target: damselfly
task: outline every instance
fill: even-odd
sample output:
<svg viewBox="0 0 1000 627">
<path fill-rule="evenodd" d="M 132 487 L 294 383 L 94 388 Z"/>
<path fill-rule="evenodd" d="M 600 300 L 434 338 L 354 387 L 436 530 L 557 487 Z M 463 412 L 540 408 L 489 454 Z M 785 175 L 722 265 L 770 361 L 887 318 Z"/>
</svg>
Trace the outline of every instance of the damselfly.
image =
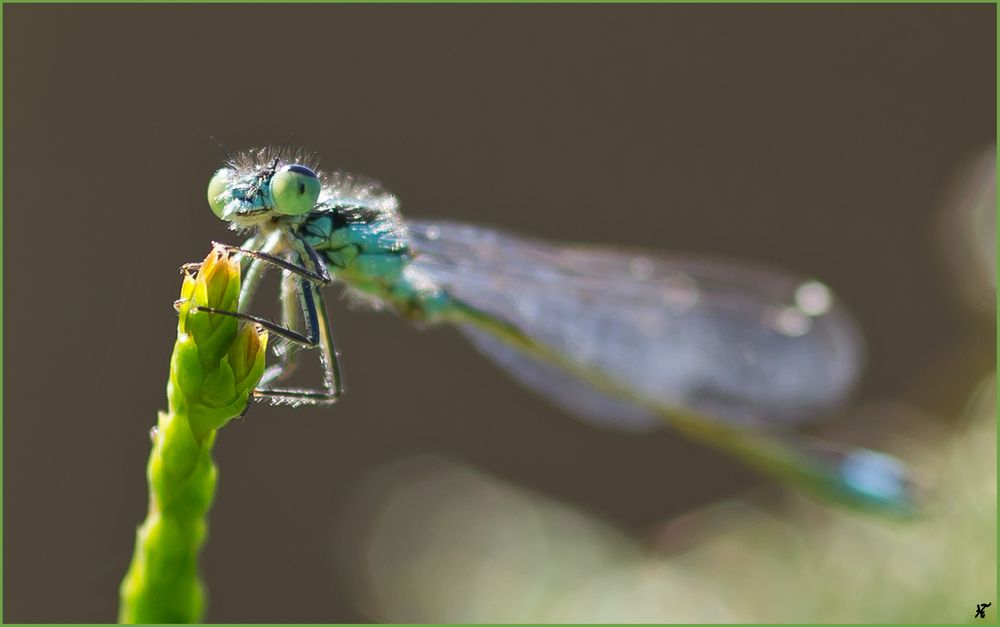
<svg viewBox="0 0 1000 627">
<path fill-rule="evenodd" d="M 241 247 L 226 247 L 245 257 L 241 312 L 212 311 L 255 322 L 287 341 L 276 362 L 266 370 L 255 397 L 279 404 L 330 404 L 343 393 L 341 371 L 321 288 L 335 281 L 408 319 L 453 325 L 514 378 L 586 420 L 613 427 L 639 429 L 665 424 L 737 455 L 755 467 L 822 496 L 855 505 L 903 511 L 912 507 L 906 467 L 890 456 L 870 450 L 839 447 L 794 433 L 788 427 L 837 408 L 849 393 L 859 373 L 863 346 L 856 325 L 823 283 L 740 263 L 654 255 L 592 247 L 549 244 L 480 227 L 447 222 L 402 221 L 396 197 L 376 182 L 346 173 L 321 174 L 302 154 L 262 148 L 236 155 L 210 179 L 207 198 L 214 213 L 233 229 L 252 233 Z M 267 265 L 282 268 L 281 324 L 247 313 L 247 306 Z M 297 347 L 317 348 L 324 371 L 322 389 L 281 386 L 296 363 Z"/>
</svg>

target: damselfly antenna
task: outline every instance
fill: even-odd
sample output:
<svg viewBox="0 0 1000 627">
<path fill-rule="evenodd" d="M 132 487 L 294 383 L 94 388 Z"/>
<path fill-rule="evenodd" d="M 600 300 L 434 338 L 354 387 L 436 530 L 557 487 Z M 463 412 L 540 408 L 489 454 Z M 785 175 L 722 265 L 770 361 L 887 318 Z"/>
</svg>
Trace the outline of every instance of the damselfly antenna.
<svg viewBox="0 0 1000 627">
<path fill-rule="evenodd" d="M 234 159 L 231 154 L 225 146 L 218 140 L 215 137 L 210 135 L 209 139 L 218 146 L 223 153 L 227 160 L 227 163 L 233 163 Z"/>
</svg>

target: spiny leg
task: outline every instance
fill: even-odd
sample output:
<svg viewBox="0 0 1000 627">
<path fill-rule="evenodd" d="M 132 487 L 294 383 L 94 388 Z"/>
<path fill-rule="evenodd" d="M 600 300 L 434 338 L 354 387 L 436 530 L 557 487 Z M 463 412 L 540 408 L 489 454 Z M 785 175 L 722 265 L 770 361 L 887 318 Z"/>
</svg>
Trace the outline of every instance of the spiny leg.
<svg viewBox="0 0 1000 627">
<path fill-rule="evenodd" d="M 265 265 L 275 265 L 299 278 L 297 290 L 282 290 L 283 316 L 286 326 L 241 311 L 235 312 L 201 306 L 196 310 L 225 315 L 257 324 L 294 345 L 309 348 L 321 347 L 320 357 L 324 375 L 323 389 L 271 388 L 266 385 L 288 375 L 295 366 L 298 351 L 290 346 L 279 354 L 280 363 L 269 367 L 264 373 L 260 386 L 254 393 L 255 398 L 268 399 L 272 404 L 317 405 L 333 404 L 343 392 L 343 381 L 338 354 L 330 330 L 322 293 L 311 281 L 328 282 L 329 274 L 318 254 L 306 241 L 296 238 L 301 251 L 294 251 L 297 263 L 278 258 L 267 252 L 260 252 L 224 245 L 218 245 L 228 251 L 243 253 L 251 259 L 246 272 L 248 280 L 244 282 L 240 310 L 244 309 L 252 293 L 247 291 L 249 281 L 255 287 Z M 292 292 L 297 292 L 303 320 L 306 327 L 304 334 L 292 329 L 287 301 L 292 297 Z M 270 237 L 263 248 L 273 250 L 278 249 L 278 240 Z M 316 271 L 311 271 L 302 264 L 302 251 L 306 254 Z"/>
<path fill-rule="evenodd" d="M 307 319 L 307 328 L 305 334 L 300 333 L 287 326 L 283 326 L 264 318 L 241 311 L 231 311 L 202 306 L 191 309 L 195 312 L 200 311 L 233 317 L 245 321 L 257 324 L 272 333 L 297 345 L 309 348 L 318 347 L 320 335 L 316 328 L 314 316 Z M 247 253 L 251 260 L 246 271 L 254 288 L 262 273 L 262 265 L 270 263 L 283 268 L 287 265 L 295 265 L 281 260 L 281 264 L 274 263 L 275 257 L 267 253 L 258 253 L 241 249 L 236 247 L 213 243 L 214 245 L 227 250 Z M 300 289 L 304 299 L 312 303 L 312 291 L 303 289 L 309 285 L 304 277 Z M 241 292 L 240 309 L 244 309 L 253 293 L 246 294 Z M 272 236 L 265 244 L 265 249 L 273 249 L 277 247 L 278 239 Z M 200 268 L 200 264 L 184 264 L 181 271 L 194 271 Z M 304 301 L 303 311 L 311 306 Z M 174 305 L 176 309 L 182 301 L 175 301 Z M 241 291 L 248 287 L 245 281 Z M 256 238 L 251 238 L 247 243 L 252 243 Z M 302 268 L 306 273 L 308 269 Z"/>
<path fill-rule="evenodd" d="M 261 387 L 254 391 L 255 397 L 266 399 L 274 404 L 313 405 L 325 405 L 334 403 L 343 392 L 343 380 L 339 360 L 339 356 L 333 341 L 323 296 L 320 290 L 303 279 L 300 283 L 299 297 L 303 307 L 303 317 L 308 327 L 319 335 L 320 358 L 324 380 L 322 389 L 291 388 L 269 388 L 267 384 L 284 376 L 288 368 L 293 367 L 297 355 L 291 354 L 283 362 L 269 368 L 262 379 Z"/>
<path fill-rule="evenodd" d="M 269 400 L 272 404 L 323 405 L 334 403 L 343 392 L 342 379 L 336 351 L 326 325 L 325 306 L 321 315 L 315 300 L 322 297 L 318 290 L 305 279 L 300 279 L 298 292 L 301 298 L 306 326 L 306 334 L 299 333 L 257 316 L 207 307 L 199 307 L 194 310 L 224 315 L 261 325 L 270 332 L 298 345 L 308 348 L 321 347 L 321 362 L 324 372 L 324 385 L 322 389 L 295 388 L 274 388 L 266 387 L 268 383 L 282 376 L 287 363 L 280 363 L 267 369 L 262 377 L 261 386 L 254 390 L 254 397 Z"/>
<path fill-rule="evenodd" d="M 323 285 L 328 285 L 332 280 L 324 263 L 317 263 L 318 259 L 312 261 L 317 270 L 315 271 L 310 270 L 303 265 L 290 262 L 266 252 L 251 250 L 229 245 L 213 242 L 214 245 L 230 252 L 235 252 L 278 267 Z"/>
<path fill-rule="evenodd" d="M 321 363 L 323 367 L 325 388 L 332 391 L 334 400 L 344 393 L 344 380 L 339 358 L 339 354 L 333 336 L 324 296 L 321 290 L 316 289 L 316 298 L 318 325 L 321 336 Z M 327 269 L 325 264 L 314 247 L 303 239 L 297 237 L 297 242 L 306 253 L 315 268 L 319 271 L 326 273 Z"/>
<path fill-rule="evenodd" d="M 338 355 L 330 333 L 328 319 L 321 289 L 308 290 L 309 284 L 304 279 L 299 286 L 295 279 L 296 275 L 305 279 L 315 275 L 330 277 L 326 266 L 315 249 L 305 241 L 296 236 L 291 252 L 298 264 L 284 260 L 293 269 L 284 269 L 281 286 L 282 321 L 286 329 L 293 329 L 296 319 L 301 319 L 320 335 L 321 363 L 323 368 L 325 389 L 321 391 L 307 391 L 309 398 L 323 398 L 334 390 L 338 396 L 343 390 Z M 298 346 L 292 344 L 275 351 L 280 363 L 271 366 L 265 371 L 260 387 L 267 389 L 271 383 L 283 380 L 292 374 L 298 363 Z M 311 273 L 306 269 L 304 256 L 308 258 L 315 270 Z M 268 257 L 255 256 L 254 262 L 268 263 Z M 300 269 L 306 272 L 295 271 Z"/>
<path fill-rule="evenodd" d="M 281 231 L 275 231 L 265 240 L 258 250 L 261 234 L 257 234 L 247 240 L 239 247 L 213 242 L 214 246 L 220 247 L 230 253 L 235 252 L 241 253 L 243 257 L 241 272 L 243 276 L 239 301 L 239 311 L 246 312 L 258 285 L 268 264 L 285 269 L 293 269 L 297 274 L 304 275 L 316 274 L 301 266 L 297 266 L 279 258 L 274 255 L 281 247 L 283 237 Z M 181 273 L 195 272 L 201 268 L 201 262 L 183 264 L 180 268 Z"/>
<path fill-rule="evenodd" d="M 280 258 L 273 254 L 282 248 L 284 233 L 275 230 L 266 240 L 260 250 L 256 250 L 255 244 L 260 235 L 252 237 L 240 247 L 218 244 L 225 249 L 243 254 L 246 265 L 243 269 L 243 280 L 239 302 L 241 312 L 246 312 L 266 268 L 270 265 L 274 265 L 293 274 L 310 278 L 319 277 L 319 281 L 325 285 L 332 280 L 325 266 L 314 249 L 303 242 L 308 250 L 314 268 L 312 272 L 302 264 L 296 264 Z M 301 260 L 301 255 L 298 250 L 292 252 Z M 292 328 L 287 323 L 286 328 Z"/>
<path fill-rule="evenodd" d="M 315 330 L 319 336 L 320 358 L 323 374 L 324 385 L 322 389 L 268 388 L 264 385 L 255 392 L 255 396 L 267 399 L 276 404 L 286 403 L 298 405 L 305 404 L 319 405 L 332 404 L 343 392 L 343 379 L 337 351 L 330 328 L 323 292 L 303 278 L 299 283 L 299 298 L 302 316 L 308 327 Z M 326 269 L 317 252 L 306 241 L 296 238 L 300 249 L 296 251 L 298 261 L 302 262 L 302 252 L 306 254 L 316 270 L 326 273 Z M 264 378 L 265 382 L 282 378 L 287 373 L 287 369 L 294 366 L 297 354 L 293 351 L 284 362 L 273 367 L 269 378 Z M 291 290 L 284 290 L 282 294 L 284 314 L 287 320 L 294 316 L 288 305 L 291 298 Z"/>
<path fill-rule="evenodd" d="M 227 316 L 259 325 L 271 333 L 296 344 L 308 348 L 315 348 L 318 344 L 318 340 L 313 333 L 305 335 L 284 327 L 276 323 L 255 315 L 203 306 L 191 308 L 191 312 L 204 312 Z"/>
</svg>

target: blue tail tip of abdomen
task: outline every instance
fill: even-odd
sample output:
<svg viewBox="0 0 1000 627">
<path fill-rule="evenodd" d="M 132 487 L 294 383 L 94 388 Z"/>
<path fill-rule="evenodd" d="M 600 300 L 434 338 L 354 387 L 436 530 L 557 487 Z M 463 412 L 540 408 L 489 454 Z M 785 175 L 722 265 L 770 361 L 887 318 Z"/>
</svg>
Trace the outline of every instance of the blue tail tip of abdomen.
<svg viewBox="0 0 1000 627">
<path fill-rule="evenodd" d="M 918 509 L 914 483 L 907 467 L 902 461 L 888 454 L 866 449 L 857 449 L 846 455 L 842 460 L 840 466 L 840 477 L 845 487 L 864 505 L 894 510 L 901 514 L 914 515 Z"/>
</svg>

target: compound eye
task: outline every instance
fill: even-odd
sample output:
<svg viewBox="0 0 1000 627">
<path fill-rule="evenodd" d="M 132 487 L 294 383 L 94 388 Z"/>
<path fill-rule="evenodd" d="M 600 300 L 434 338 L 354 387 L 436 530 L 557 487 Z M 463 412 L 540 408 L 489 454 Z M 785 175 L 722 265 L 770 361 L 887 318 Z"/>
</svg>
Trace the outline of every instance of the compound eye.
<svg viewBox="0 0 1000 627">
<path fill-rule="evenodd" d="M 230 199 L 229 190 L 229 186 L 235 172 L 229 168 L 220 168 L 212 177 L 208 185 L 207 194 L 208 202 L 214 214 L 221 219 L 224 219 L 223 214 L 226 205 Z"/>
<path fill-rule="evenodd" d="M 282 167 L 273 175 L 270 185 L 275 210 L 282 214 L 295 216 L 304 214 L 314 209 L 321 190 L 321 184 L 315 172 L 307 167 L 297 164 L 290 164 Z"/>
</svg>

